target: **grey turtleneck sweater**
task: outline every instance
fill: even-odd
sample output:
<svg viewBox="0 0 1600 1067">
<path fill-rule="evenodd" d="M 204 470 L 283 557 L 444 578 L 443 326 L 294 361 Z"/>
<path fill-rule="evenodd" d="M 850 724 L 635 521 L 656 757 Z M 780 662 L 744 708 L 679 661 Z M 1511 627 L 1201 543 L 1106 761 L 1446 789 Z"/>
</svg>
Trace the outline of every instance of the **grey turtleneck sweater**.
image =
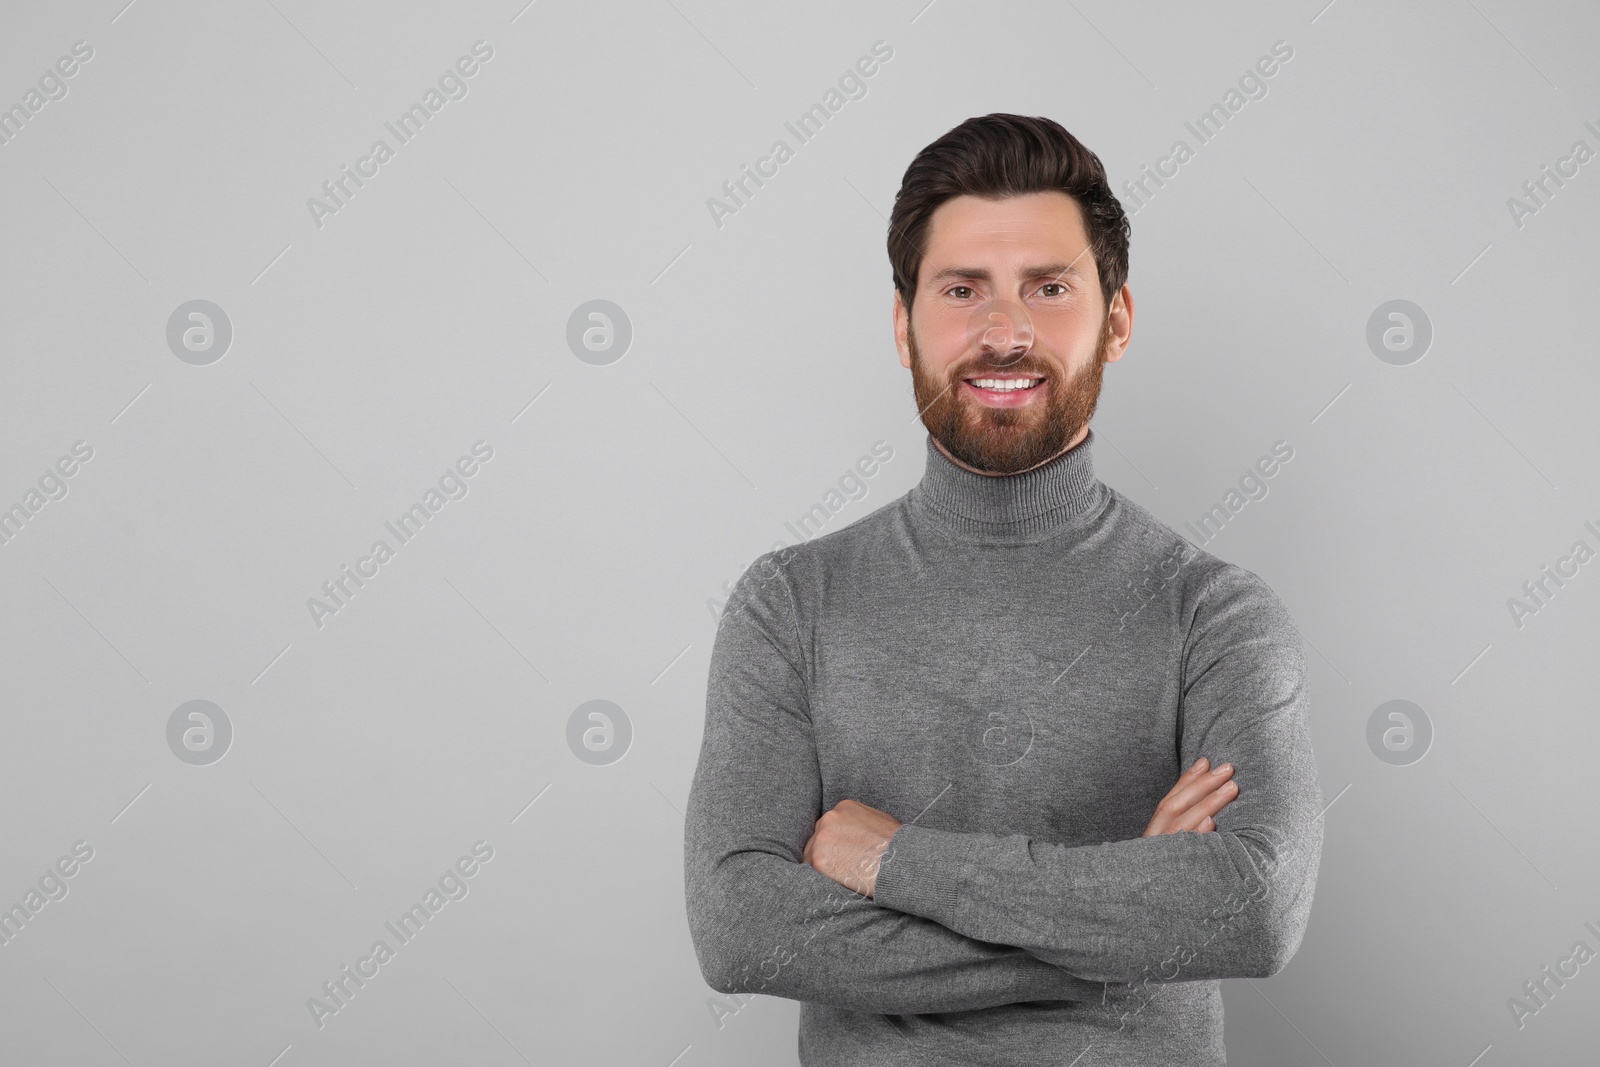
<svg viewBox="0 0 1600 1067">
<path fill-rule="evenodd" d="M 761 993 L 800 1001 L 799 1054 L 802 1065 L 1071 1064 L 1201 1067 L 1225 1064 L 1220 978 L 1276 975 L 1298 949 L 1308 920 L 1322 842 L 1321 798 L 1308 728 L 1307 664 L 1301 640 L 1283 603 L 1257 575 L 1197 548 L 1092 473 L 1093 431 L 1079 445 L 1034 471 L 1007 477 L 980 476 L 953 463 L 927 439 L 927 471 L 913 491 L 840 530 L 759 557 L 737 581 L 720 619 L 711 661 L 705 729 L 686 814 L 685 891 L 691 936 L 705 980 L 721 994 Z M 903 823 L 883 856 L 873 899 L 857 895 L 801 861 L 820 815 L 848 797 L 888 812 Z M 1239 793 L 1208 832 L 1140 837 L 1160 800 L 1198 757 L 1233 764 Z"/>
</svg>

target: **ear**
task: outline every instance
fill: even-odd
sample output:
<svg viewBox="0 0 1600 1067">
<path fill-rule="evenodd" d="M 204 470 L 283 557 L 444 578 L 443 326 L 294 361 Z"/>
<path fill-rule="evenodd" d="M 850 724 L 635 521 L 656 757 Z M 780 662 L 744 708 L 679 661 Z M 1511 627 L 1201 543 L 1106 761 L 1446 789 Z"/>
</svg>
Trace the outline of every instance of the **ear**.
<svg viewBox="0 0 1600 1067">
<path fill-rule="evenodd" d="M 896 290 L 894 296 L 892 316 L 896 346 L 899 352 L 901 365 L 908 370 L 911 366 L 910 351 L 907 338 L 909 327 L 909 314 L 903 303 L 900 293 Z"/>
<path fill-rule="evenodd" d="M 1125 285 L 1113 296 L 1107 326 L 1110 336 L 1107 346 L 1106 362 L 1114 362 L 1122 357 L 1131 338 L 1134 314 L 1134 306 L 1129 285 Z"/>
</svg>

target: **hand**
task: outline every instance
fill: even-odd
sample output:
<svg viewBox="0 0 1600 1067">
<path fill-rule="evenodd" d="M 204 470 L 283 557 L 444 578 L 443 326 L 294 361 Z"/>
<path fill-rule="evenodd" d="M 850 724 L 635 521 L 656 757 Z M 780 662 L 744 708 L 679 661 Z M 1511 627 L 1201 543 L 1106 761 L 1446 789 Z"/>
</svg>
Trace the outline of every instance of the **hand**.
<svg viewBox="0 0 1600 1067">
<path fill-rule="evenodd" d="M 1224 763 L 1208 774 L 1209 759 L 1201 757 L 1178 781 L 1158 805 L 1155 813 L 1142 836 L 1146 837 L 1183 831 L 1208 832 L 1215 829 L 1214 815 L 1238 795 L 1238 785 L 1232 779 L 1233 767 Z"/>
<path fill-rule="evenodd" d="M 816 822 L 814 832 L 804 847 L 802 860 L 831 879 L 866 897 L 873 897 L 880 859 L 894 833 L 902 824 L 888 813 L 851 799 L 845 799 L 828 811 Z"/>
</svg>

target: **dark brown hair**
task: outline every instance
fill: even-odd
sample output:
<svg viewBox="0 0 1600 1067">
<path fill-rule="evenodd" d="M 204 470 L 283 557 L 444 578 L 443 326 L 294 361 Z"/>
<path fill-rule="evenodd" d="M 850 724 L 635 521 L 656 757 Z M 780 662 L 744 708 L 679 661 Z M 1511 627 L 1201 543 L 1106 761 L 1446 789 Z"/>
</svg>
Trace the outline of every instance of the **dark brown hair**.
<svg viewBox="0 0 1600 1067">
<path fill-rule="evenodd" d="M 1049 118 L 997 113 L 968 119 L 922 149 L 907 168 L 891 213 L 887 243 L 894 284 L 909 312 L 912 304 L 932 214 L 942 202 L 963 194 L 995 199 L 1043 191 L 1060 191 L 1072 197 L 1081 208 L 1107 308 L 1127 279 L 1130 226 L 1121 204 L 1111 191 L 1102 162 L 1067 130 Z"/>
</svg>

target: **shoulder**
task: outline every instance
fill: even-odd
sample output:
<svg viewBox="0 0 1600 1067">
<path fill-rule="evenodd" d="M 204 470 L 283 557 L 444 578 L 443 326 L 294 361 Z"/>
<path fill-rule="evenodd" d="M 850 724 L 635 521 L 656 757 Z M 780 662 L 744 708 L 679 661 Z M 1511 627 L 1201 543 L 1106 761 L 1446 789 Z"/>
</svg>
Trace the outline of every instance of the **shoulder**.
<svg viewBox="0 0 1600 1067">
<path fill-rule="evenodd" d="M 1154 562 L 1160 578 L 1175 582 L 1180 590 L 1181 618 L 1189 632 L 1226 621 L 1239 625 L 1253 621 L 1262 631 L 1298 637 L 1287 606 L 1265 579 L 1251 570 L 1221 558 L 1196 545 L 1137 502 L 1114 488 L 1106 487 L 1112 498 L 1110 517 L 1121 527 L 1116 534 L 1120 550 Z"/>
<path fill-rule="evenodd" d="M 857 581 L 874 570 L 874 561 L 880 560 L 903 520 L 904 495 L 839 529 L 791 544 L 777 544 L 751 561 L 732 586 L 718 621 L 719 633 L 730 616 L 738 616 L 773 635 L 795 631 L 802 620 L 812 615 L 830 587 Z"/>
<path fill-rule="evenodd" d="M 735 596 L 741 587 L 748 586 L 752 596 L 759 592 L 771 597 L 779 587 L 798 601 L 806 599 L 807 590 L 822 585 L 880 557 L 903 526 L 907 495 L 902 495 L 843 527 L 796 543 L 772 548 L 751 562 L 735 586 Z"/>
</svg>

